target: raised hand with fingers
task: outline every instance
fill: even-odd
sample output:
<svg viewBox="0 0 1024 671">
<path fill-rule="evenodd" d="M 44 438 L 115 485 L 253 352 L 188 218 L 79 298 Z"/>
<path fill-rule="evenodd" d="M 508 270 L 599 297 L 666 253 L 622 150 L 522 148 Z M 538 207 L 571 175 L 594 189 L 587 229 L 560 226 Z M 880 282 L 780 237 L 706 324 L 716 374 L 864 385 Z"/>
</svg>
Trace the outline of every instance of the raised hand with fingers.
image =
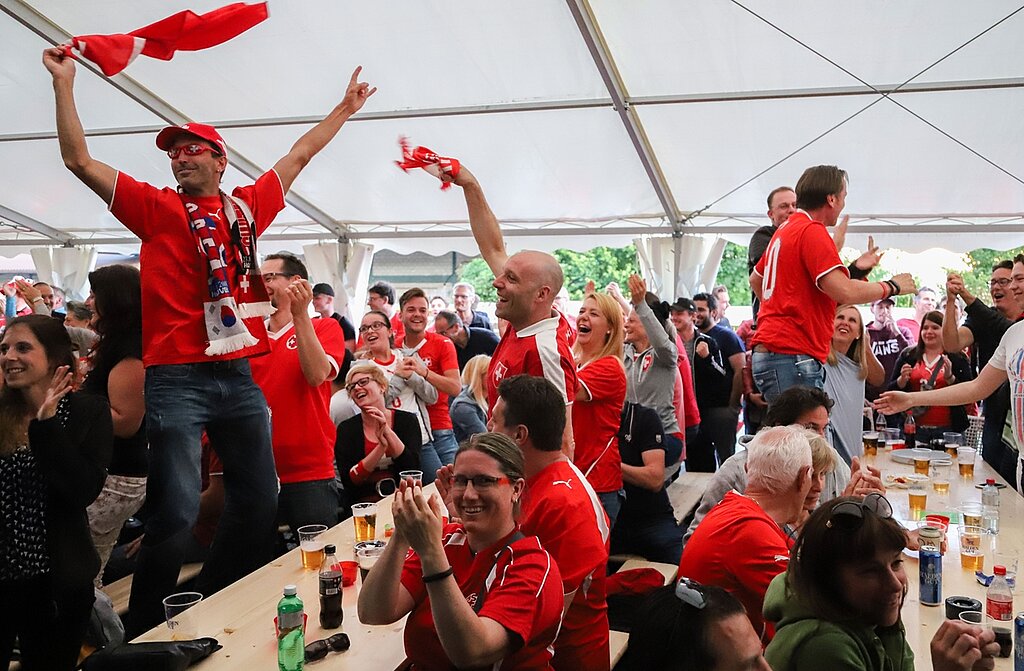
<svg viewBox="0 0 1024 671">
<path fill-rule="evenodd" d="M 312 301 L 313 295 L 308 281 L 303 279 L 294 280 L 286 289 L 290 300 L 289 308 L 293 318 L 300 318 L 304 316 L 308 316 L 308 306 Z"/>
<path fill-rule="evenodd" d="M 873 402 L 872 406 L 875 410 L 887 415 L 892 415 L 906 410 L 913 406 L 910 396 L 907 392 L 893 391 L 886 391 L 881 394 L 877 400 Z"/>
<path fill-rule="evenodd" d="M 855 260 L 854 265 L 859 269 L 867 271 L 871 270 L 879 264 L 881 259 L 885 252 L 879 251 L 879 247 L 875 245 L 873 237 L 868 235 L 868 249 Z"/>
<path fill-rule="evenodd" d="M 377 87 L 372 87 L 366 82 L 359 82 L 358 78 L 363 67 L 358 65 L 352 74 L 344 97 L 340 105 L 351 113 L 358 112 L 363 106 L 368 98 L 377 91 Z"/>
<path fill-rule="evenodd" d="M 73 373 L 69 366 L 61 366 L 56 369 L 43 401 L 40 406 L 36 416 L 37 420 L 44 421 L 55 416 L 57 407 L 61 399 L 69 393 L 73 388 Z"/>
<path fill-rule="evenodd" d="M 44 50 L 42 56 L 42 60 L 45 68 L 50 72 L 54 79 L 73 79 L 76 71 L 74 61 L 70 56 L 66 56 L 62 47 L 52 47 Z"/>
<path fill-rule="evenodd" d="M 631 274 L 627 283 L 631 296 L 631 303 L 634 305 L 638 305 L 646 299 L 647 287 L 645 280 L 637 274 Z"/>
</svg>

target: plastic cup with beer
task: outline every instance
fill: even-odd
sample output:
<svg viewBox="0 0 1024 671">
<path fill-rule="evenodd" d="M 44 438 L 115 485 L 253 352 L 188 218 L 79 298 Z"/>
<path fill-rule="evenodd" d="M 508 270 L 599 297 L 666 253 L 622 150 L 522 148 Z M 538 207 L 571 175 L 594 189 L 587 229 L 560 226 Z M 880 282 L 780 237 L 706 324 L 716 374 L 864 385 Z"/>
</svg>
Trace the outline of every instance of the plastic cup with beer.
<svg viewBox="0 0 1024 671">
<path fill-rule="evenodd" d="M 869 457 L 873 457 L 877 455 L 879 435 L 876 431 L 863 432 L 863 451 L 865 456 Z"/>
<path fill-rule="evenodd" d="M 308 525 L 297 528 L 302 565 L 305 570 L 318 570 L 323 562 L 325 541 L 321 536 L 328 529 L 326 525 Z"/>
<path fill-rule="evenodd" d="M 918 524 L 918 536 L 920 545 L 923 546 L 931 544 L 940 547 L 940 552 L 944 554 L 947 548 L 947 542 L 946 538 L 947 526 L 940 521 L 933 519 L 932 516 L 928 516 Z"/>
<path fill-rule="evenodd" d="M 952 463 L 947 460 L 932 460 L 930 464 L 930 474 L 933 490 L 936 494 L 943 495 L 949 494 L 951 478 Z"/>
<path fill-rule="evenodd" d="M 963 569 L 974 571 L 984 570 L 984 565 L 985 552 L 981 542 L 985 536 L 985 530 L 979 526 L 960 525 L 959 530 L 959 537 L 961 564 Z"/>
<path fill-rule="evenodd" d="M 351 506 L 355 531 L 355 539 L 357 543 L 374 540 L 376 533 L 376 520 L 378 507 L 378 503 L 358 503 Z"/>
<path fill-rule="evenodd" d="M 926 448 L 916 448 L 910 451 L 914 466 L 914 470 L 915 474 L 929 476 L 931 457 L 931 450 Z"/>
<path fill-rule="evenodd" d="M 386 545 L 383 541 L 364 544 L 356 549 L 356 560 L 358 564 L 361 579 L 365 582 L 367 575 L 379 559 L 383 553 Z"/>
<path fill-rule="evenodd" d="M 970 479 L 974 479 L 974 470 L 977 451 L 973 448 L 961 446 L 957 448 L 957 460 L 960 477 Z"/>
<path fill-rule="evenodd" d="M 885 430 L 886 435 L 885 440 L 885 450 L 890 451 L 897 449 L 902 449 L 904 446 L 904 442 L 901 436 L 899 429 L 894 429 L 890 428 Z"/>
<path fill-rule="evenodd" d="M 963 501 L 957 511 L 962 515 L 962 524 L 966 526 L 974 526 L 981 527 L 983 518 L 983 507 L 979 502 Z"/>
<path fill-rule="evenodd" d="M 921 513 L 925 510 L 927 503 L 927 492 L 922 483 L 914 482 L 908 487 L 908 495 L 909 507 L 912 515 L 915 519 L 920 517 Z"/>
<path fill-rule="evenodd" d="M 202 593 L 194 592 L 184 592 L 171 595 L 162 600 L 165 610 L 166 623 L 172 634 L 172 639 L 177 641 L 192 640 L 198 636 L 198 627 L 194 611 L 188 610 L 193 606 L 199 603 L 203 597 Z"/>
</svg>

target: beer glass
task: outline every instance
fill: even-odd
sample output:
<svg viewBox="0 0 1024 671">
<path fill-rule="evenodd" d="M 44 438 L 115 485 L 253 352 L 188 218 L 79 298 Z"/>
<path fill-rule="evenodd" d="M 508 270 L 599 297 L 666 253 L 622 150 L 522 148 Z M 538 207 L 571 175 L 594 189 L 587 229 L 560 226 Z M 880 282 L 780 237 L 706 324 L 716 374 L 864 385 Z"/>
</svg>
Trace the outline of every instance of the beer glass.
<svg viewBox="0 0 1024 671">
<path fill-rule="evenodd" d="M 966 479 L 974 479 L 974 469 L 976 457 L 976 449 L 968 447 L 957 447 L 957 459 L 960 476 Z"/>
<path fill-rule="evenodd" d="M 926 506 L 927 500 L 927 493 L 922 484 L 914 483 L 909 487 L 908 494 L 909 507 L 912 515 L 915 519 L 919 518 Z"/>
<path fill-rule="evenodd" d="M 357 543 L 375 539 L 377 509 L 379 504 L 375 503 L 359 503 L 351 505 L 355 530 L 355 539 Z"/>
<path fill-rule="evenodd" d="M 976 502 L 963 501 L 960 508 L 958 510 L 962 517 L 962 525 L 969 526 L 981 527 L 983 518 L 983 508 L 981 504 Z"/>
<path fill-rule="evenodd" d="M 324 525 L 305 525 L 297 530 L 300 548 L 302 567 L 307 570 L 318 570 L 324 560 L 324 540 L 320 537 L 328 528 Z"/>
<path fill-rule="evenodd" d="M 951 462 L 943 461 L 931 461 L 931 474 L 933 491 L 937 494 L 948 494 L 950 489 L 950 473 L 952 466 Z"/>
<path fill-rule="evenodd" d="M 879 435 L 876 431 L 863 432 L 863 452 L 866 457 L 873 457 L 877 455 Z"/>
<path fill-rule="evenodd" d="M 166 623 L 172 634 L 172 640 L 181 641 L 196 639 L 198 632 L 198 627 L 193 612 L 189 611 L 191 607 L 199 603 L 204 596 L 197 592 L 185 592 L 171 595 L 162 600 L 165 610 Z"/>
<path fill-rule="evenodd" d="M 974 571 L 983 570 L 985 554 L 982 544 L 982 540 L 985 536 L 985 531 L 979 526 L 960 525 L 959 533 L 961 565 L 963 569 Z"/>
</svg>

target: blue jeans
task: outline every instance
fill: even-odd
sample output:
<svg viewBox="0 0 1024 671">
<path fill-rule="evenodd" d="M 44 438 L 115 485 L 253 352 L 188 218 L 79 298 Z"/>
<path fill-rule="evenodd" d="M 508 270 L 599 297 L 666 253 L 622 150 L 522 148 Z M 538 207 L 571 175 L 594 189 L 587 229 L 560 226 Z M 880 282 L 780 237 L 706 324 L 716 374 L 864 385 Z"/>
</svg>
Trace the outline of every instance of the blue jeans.
<svg viewBox="0 0 1024 671">
<path fill-rule="evenodd" d="M 676 524 L 671 512 L 663 515 L 646 516 L 639 518 L 632 516 L 625 518 L 623 524 L 613 528 L 611 534 L 611 554 L 637 554 L 650 561 L 679 565 L 682 549 L 683 530 Z"/>
<path fill-rule="evenodd" d="M 150 458 L 147 498 L 151 508 L 132 586 L 128 638 L 141 634 L 164 620 L 162 599 L 175 591 L 177 578 L 198 513 L 201 482 L 200 468 L 201 438 L 203 428 L 224 467 L 225 503 L 209 556 L 197 581 L 197 590 L 207 597 L 266 563 L 272 556 L 275 533 L 278 491 L 272 450 L 269 416 L 264 396 L 252 379 L 247 358 L 228 361 L 152 366 L 146 369 L 145 395 Z"/>
<path fill-rule="evenodd" d="M 338 523 L 339 496 L 336 481 L 332 478 L 330 479 L 290 483 L 282 483 L 278 499 L 278 517 L 291 528 L 292 532 L 296 534 L 299 527 L 312 524 L 321 524 L 331 528 Z"/>
<path fill-rule="evenodd" d="M 625 495 L 624 490 L 620 490 L 607 492 L 598 492 L 597 495 L 609 519 L 609 529 L 614 528 L 616 520 L 621 509 Z"/>
<path fill-rule="evenodd" d="M 449 465 L 453 463 L 459 445 L 452 429 L 445 429 L 432 431 L 432 440 L 421 447 L 420 456 L 420 467 L 423 472 L 423 485 L 431 484 L 436 479 L 436 471 L 443 465 Z"/>
<path fill-rule="evenodd" d="M 805 355 L 780 354 L 755 350 L 752 355 L 752 370 L 754 381 L 769 406 L 774 402 L 783 391 L 795 386 L 802 386 L 822 389 L 824 384 L 824 366 L 811 356 Z"/>
</svg>

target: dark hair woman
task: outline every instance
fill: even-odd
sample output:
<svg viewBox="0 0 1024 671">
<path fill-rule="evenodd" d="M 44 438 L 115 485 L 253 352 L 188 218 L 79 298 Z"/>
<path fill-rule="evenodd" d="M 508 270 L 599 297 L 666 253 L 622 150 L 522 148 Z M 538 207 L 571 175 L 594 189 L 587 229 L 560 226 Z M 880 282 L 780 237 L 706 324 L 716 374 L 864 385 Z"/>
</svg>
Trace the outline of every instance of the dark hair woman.
<svg viewBox="0 0 1024 671">
<path fill-rule="evenodd" d="M 99 559 L 91 541 L 85 509 L 101 491 L 109 462 L 112 436 L 111 417 L 107 402 L 92 395 L 71 393 L 74 361 L 69 337 L 63 323 L 48 316 L 30 315 L 10 321 L 0 343 L 0 363 L 5 384 L 0 392 L 0 601 L 6 605 L 0 611 L 0 669 L 8 665 L 15 637 L 19 639 L 23 669 L 74 670 L 93 604 L 93 580 L 99 569 Z"/>
<path fill-rule="evenodd" d="M 358 600 L 359 620 L 366 624 L 392 624 L 407 615 L 405 638 L 409 669 L 498 668 L 508 671 L 550 669 L 551 645 L 559 629 L 563 604 L 562 581 L 555 563 L 536 537 L 519 533 L 516 517 L 526 484 L 522 454 L 514 441 L 498 433 L 476 434 L 459 448 L 453 465 L 452 502 L 461 523 L 442 526 L 442 505 L 437 494 L 426 496 L 419 484 L 405 479 L 392 505 L 396 533 L 364 583 Z"/>
<path fill-rule="evenodd" d="M 902 351 L 894 367 L 889 389 L 910 392 L 942 388 L 974 379 L 974 375 L 968 358 L 960 352 L 944 353 L 942 335 L 943 313 L 931 310 L 922 317 L 918 344 Z M 926 447 L 933 438 L 942 438 L 943 431 L 964 432 L 968 426 L 966 406 L 942 406 L 936 405 L 908 410 L 915 413 L 917 445 Z"/>
<path fill-rule="evenodd" d="M 100 557 L 100 568 L 95 581 L 98 587 L 104 567 L 117 540 L 124 522 L 139 510 L 145 500 L 148 465 L 148 444 L 145 433 L 144 369 L 142 359 L 142 319 L 140 273 L 136 268 L 125 265 L 109 265 L 89 273 L 91 291 L 86 303 L 94 312 L 93 325 L 100 337 L 91 357 L 92 367 L 82 387 L 84 391 L 106 398 L 110 405 L 114 436 L 110 465 L 102 493 L 88 508 L 90 531 Z"/>
</svg>

